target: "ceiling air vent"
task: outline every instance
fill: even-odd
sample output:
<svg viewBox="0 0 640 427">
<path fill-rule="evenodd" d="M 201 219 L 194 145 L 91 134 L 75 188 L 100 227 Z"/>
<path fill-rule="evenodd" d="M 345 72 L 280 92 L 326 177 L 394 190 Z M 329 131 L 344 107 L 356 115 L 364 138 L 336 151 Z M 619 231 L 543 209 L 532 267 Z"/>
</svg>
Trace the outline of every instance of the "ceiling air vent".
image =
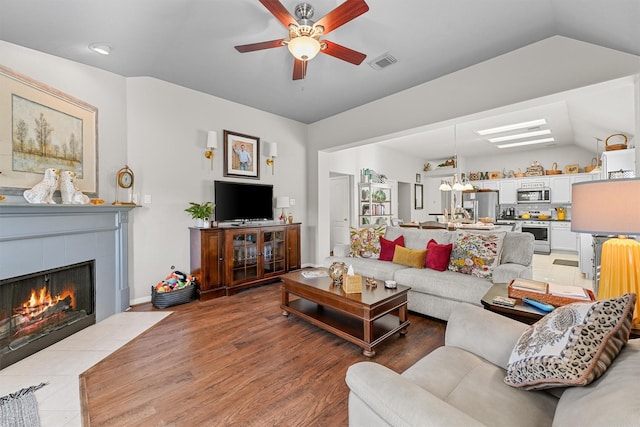
<svg viewBox="0 0 640 427">
<path fill-rule="evenodd" d="M 369 65 L 376 70 L 380 70 L 396 63 L 398 59 L 387 53 L 383 55 L 376 58 L 369 62 Z"/>
</svg>

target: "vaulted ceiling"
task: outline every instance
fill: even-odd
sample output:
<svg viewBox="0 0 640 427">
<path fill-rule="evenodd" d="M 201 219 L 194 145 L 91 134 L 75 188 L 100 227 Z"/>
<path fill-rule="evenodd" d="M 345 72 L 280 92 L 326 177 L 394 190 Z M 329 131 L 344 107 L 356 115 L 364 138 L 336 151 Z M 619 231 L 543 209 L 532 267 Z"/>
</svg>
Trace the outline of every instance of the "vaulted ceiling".
<svg viewBox="0 0 640 427">
<path fill-rule="evenodd" d="M 331 32 L 326 39 L 366 54 L 367 58 L 357 66 L 322 53 L 309 62 L 305 80 L 292 80 L 293 58 L 285 47 L 240 54 L 233 46 L 288 37 L 287 29 L 257 0 L 102 0 L 92 1 L 62 0 L 0 0 L 0 40 L 23 46 L 126 76 L 150 76 L 306 123 L 311 123 L 553 36 L 559 35 L 640 56 L 640 0 L 457 0 L 453 1 L 417 0 L 366 0 L 369 11 Z M 591 108 L 586 103 L 574 108 L 575 100 L 558 101 L 550 106 L 549 114 L 566 115 L 566 123 L 577 121 L 575 113 L 588 118 Z M 344 0 L 309 0 L 315 10 L 314 21 L 319 19 L 341 4 Z M 379 71 L 368 63 L 387 53 L 398 61 Z M 113 49 L 107 57 L 88 50 L 90 43 L 105 43 Z M 281 0 L 284 7 L 292 14 L 299 0 Z M 592 94 L 591 99 L 599 103 L 613 95 L 598 99 Z M 463 125 L 458 132 L 461 137 L 465 131 Z M 488 123 L 469 124 L 471 128 Z"/>
</svg>

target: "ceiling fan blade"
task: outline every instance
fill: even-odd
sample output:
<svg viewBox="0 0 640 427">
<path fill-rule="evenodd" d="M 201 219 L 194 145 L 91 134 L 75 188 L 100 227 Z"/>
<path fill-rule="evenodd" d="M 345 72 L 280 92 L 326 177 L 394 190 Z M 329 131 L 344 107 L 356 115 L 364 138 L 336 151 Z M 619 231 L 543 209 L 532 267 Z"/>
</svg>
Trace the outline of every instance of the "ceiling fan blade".
<svg viewBox="0 0 640 427">
<path fill-rule="evenodd" d="M 326 44 L 326 48 L 320 51 L 321 52 L 332 56 L 350 63 L 357 65 L 361 64 L 366 57 L 366 55 L 357 51 L 348 48 L 332 42 L 325 40 L 321 41 Z"/>
<path fill-rule="evenodd" d="M 334 9 L 314 24 L 316 26 L 320 25 L 324 27 L 323 36 L 361 15 L 369 10 L 369 7 L 364 0 L 347 0 L 339 6 Z"/>
<path fill-rule="evenodd" d="M 295 19 L 287 10 L 282 4 L 279 0 L 259 0 L 262 5 L 266 8 L 288 29 L 290 24 L 298 25 Z"/>
<path fill-rule="evenodd" d="M 283 46 L 284 39 L 276 39 L 278 40 L 267 41 L 249 44 L 237 46 L 235 46 L 235 49 L 242 53 L 249 52 L 266 49 L 279 47 Z"/>
<path fill-rule="evenodd" d="M 293 76 L 293 80 L 297 80 L 304 79 L 306 75 L 307 65 L 308 67 L 308 61 L 303 61 L 296 58 L 294 58 Z"/>
</svg>

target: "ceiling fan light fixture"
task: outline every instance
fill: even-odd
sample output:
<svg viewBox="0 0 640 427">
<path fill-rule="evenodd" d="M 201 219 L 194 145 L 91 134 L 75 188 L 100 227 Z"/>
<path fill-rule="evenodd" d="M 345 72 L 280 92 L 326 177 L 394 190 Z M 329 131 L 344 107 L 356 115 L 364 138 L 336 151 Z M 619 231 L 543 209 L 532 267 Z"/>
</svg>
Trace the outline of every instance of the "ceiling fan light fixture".
<svg viewBox="0 0 640 427">
<path fill-rule="evenodd" d="M 304 61 L 308 61 L 314 58 L 318 54 L 321 49 L 321 45 L 319 41 L 313 37 L 305 36 L 300 36 L 290 40 L 287 44 L 288 49 L 293 56 L 298 59 Z"/>
</svg>

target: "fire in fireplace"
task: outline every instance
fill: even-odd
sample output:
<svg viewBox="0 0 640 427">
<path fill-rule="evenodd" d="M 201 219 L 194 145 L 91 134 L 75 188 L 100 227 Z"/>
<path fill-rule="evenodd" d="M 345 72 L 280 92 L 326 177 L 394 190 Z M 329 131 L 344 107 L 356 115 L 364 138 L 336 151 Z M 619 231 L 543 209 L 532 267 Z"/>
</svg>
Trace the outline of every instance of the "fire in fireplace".
<svg viewBox="0 0 640 427">
<path fill-rule="evenodd" d="M 0 280 L 0 369 L 32 354 L 90 325 L 95 323 L 95 293 L 94 260 L 7 279 Z"/>
</svg>

